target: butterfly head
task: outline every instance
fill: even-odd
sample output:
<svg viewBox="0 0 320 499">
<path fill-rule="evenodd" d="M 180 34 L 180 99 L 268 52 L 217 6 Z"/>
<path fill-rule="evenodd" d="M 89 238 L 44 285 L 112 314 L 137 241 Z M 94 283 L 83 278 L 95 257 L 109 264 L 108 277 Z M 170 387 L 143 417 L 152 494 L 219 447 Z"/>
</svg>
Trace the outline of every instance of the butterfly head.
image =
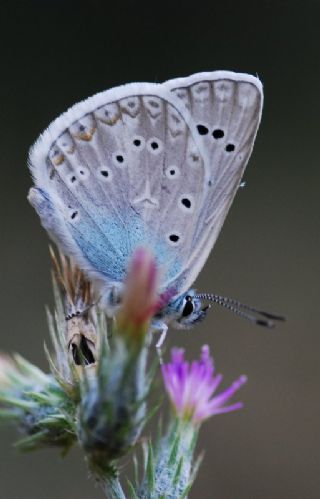
<svg viewBox="0 0 320 499">
<path fill-rule="evenodd" d="M 191 327 L 195 324 L 202 321 L 206 317 L 208 309 L 210 308 L 210 305 L 202 306 L 202 301 L 196 294 L 195 290 L 191 289 L 172 303 L 171 306 L 176 312 L 176 316 L 174 322 L 174 326 L 180 329 L 187 329 Z"/>
<path fill-rule="evenodd" d="M 175 327 L 179 329 L 187 329 L 191 327 L 195 324 L 202 321 L 206 316 L 211 304 L 203 306 L 203 302 L 209 302 L 217 304 L 241 317 L 250 321 L 258 325 L 270 328 L 274 327 L 276 321 L 284 321 L 284 317 L 252 307 L 230 298 L 214 294 L 204 293 L 197 294 L 193 288 L 169 304 L 164 313 L 168 312 L 175 318 L 171 321 Z"/>
</svg>

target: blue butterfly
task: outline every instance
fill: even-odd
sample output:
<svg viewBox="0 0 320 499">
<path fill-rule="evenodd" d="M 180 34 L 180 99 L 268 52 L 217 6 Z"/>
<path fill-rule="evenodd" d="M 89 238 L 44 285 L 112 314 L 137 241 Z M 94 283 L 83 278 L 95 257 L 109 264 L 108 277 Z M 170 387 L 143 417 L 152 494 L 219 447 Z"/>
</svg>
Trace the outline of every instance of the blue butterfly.
<svg viewBox="0 0 320 499">
<path fill-rule="evenodd" d="M 179 328 L 187 328 L 205 318 L 208 307 L 202 305 L 202 300 L 215 302 L 262 325 L 271 325 L 270 319 L 280 318 L 227 298 L 210 294 L 198 294 L 190 288 L 201 270 L 217 238 L 233 199 L 241 183 L 243 173 L 251 153 L 261 116 L 263 97 L 261 82 L 253 76 L 224 71 L 217 71 L 171 80 L 162 84 L 134 83 L 107 90 L 75 105 L 51 124 L 34 145 L 30 154 L 30 166 L 35 186 L 30 190 L 29 199 L 41 218 L 42 224 L 63 252 L 73 257 L 83 271 L 98 284 L 106 312 L 112 316 L 121 295 L 129 259 L 138 246 L 148 246 L 155 256 L 162 273 L 161 290 L 176 289 L 176 295 L 154 319 L 153 327 L 162 331 L 162 342 L 169 323 Z M 264 316 L 266 320 L 257 318 L 250 312 Z"/>
</svg>

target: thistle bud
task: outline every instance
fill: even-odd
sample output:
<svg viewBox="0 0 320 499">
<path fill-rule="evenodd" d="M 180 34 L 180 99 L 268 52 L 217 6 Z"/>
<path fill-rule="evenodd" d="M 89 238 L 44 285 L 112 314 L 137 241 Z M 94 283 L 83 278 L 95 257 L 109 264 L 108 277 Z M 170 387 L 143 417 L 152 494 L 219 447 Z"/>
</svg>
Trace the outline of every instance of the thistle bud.
<svg viewBox="0 0 320 499">
<path fill-rule="evenodd" d="M 79 423 L 78 428 L 80 440 L 87 454 L 88 460 L 95 475 L 102 475 L 111 471 L 113 461 L 126 453 L 135 443 L 140 435 L 146 419 L 146 405 L 145 401 L 150 388 L 151 378 L 146 369 L 148 351 L 145 345 L 146 334 L 157 305 L 157 271 L 154 258 L 143 248 L 136 251 L 129 268 L 122 306 L 117 315 L 115 329 L 109 341 L 106 340 L 106 336 L 100 337 L 100 352 L 97 362 L 97 368 L 94 376 L 84 378 L 81 384 L 81 401 L 79 411 Z"/>
<path fill-rule="evenodd" d="M 157 290 L 158 286 L 158 274 L 155 260 L 151 253 L 144 248 L 138 248 L 134 254 L 130 263 L 122 306 L 117 315 L 117 330 L 120 335 L 127 338 L 130 342 L 137 343 L 143 341 L 150 325 L 150 320 L 157 310 L 158 306 Z"/>
<path fill-rule="evenodd" d="M 76 441 L 76 434 L 74 420 L 74 413 L 71 408 L 69 399 L 53 377 L 44 373 L 34 365 L 16 354 L 13 358 L 0 356 L 0 422 L 17 423 L 23 436 L 15 445 L 24 450 L 33 450 L 45 446 L 57 446 L 66 450 Z"/>
</svg>

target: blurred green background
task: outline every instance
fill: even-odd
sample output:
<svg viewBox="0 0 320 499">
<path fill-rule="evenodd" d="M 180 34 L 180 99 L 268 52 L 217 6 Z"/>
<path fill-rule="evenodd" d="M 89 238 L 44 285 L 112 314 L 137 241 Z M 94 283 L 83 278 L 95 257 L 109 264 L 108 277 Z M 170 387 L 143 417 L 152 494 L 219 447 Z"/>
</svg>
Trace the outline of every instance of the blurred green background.
<svg viewBox="0 0 320 499">
<path fill-rule="evenodd" d="M 252 157 L 245 175 L 247 186 L 238 193 L 218 242 L 197 282 L 198 289 L 224 294 L 287 316 L 287 322 L 273 331 L 258 328 L 222 310 L 214 309 L 206 322 L 189 332 L 170 332 L 167 345 L 184 345 L 190 357 L 197 355 L 202 344 L 210 344 L 219 371 L 223 372 L 226 385 L 243 372 L 250 380 L 238 397 L 246 403 L 244 411 L 214 418 L 202 427 L 199 450 L 205 449 L 206 456 L 190 498 L 247 499 L 313 499 L 320 497 L 319 423 L 320 419 L 319 383 L 319 192 L 320 182 L 319 141 L 319 80 L 320 76 L 319 49 L 320 2 L 313 0 L 295 1 L 273 0 L 249 1 L 124 1 L 113 2 L 92 0 L 86 2 L 50 1 L 0 2 L 1 125 L 0 244 L 1 281 L 0 296 L 1 312 L 0 349 L 8 352 L 17 351 L 47 370 L 42 343 L 48 339 L 44 305 L 52 302 L 50 282 L 47 237 L 26 198 L 31 182 L 27 167 L 28 149 L 48 123 L 74 103 L 101 90 L 130 81 L 156 82 L 205 70 L 227 69 L 258 74 L 265 86 L 265 105 L 262 122 Z M 103 497 L 89 480 L 80 451 L 73 451 L 63 460 L 54 449 L 21 456 L 10 446 L 17 433 L 13 430 L 1 429 L 0 499 L 82 499 Z"/>
</svg>

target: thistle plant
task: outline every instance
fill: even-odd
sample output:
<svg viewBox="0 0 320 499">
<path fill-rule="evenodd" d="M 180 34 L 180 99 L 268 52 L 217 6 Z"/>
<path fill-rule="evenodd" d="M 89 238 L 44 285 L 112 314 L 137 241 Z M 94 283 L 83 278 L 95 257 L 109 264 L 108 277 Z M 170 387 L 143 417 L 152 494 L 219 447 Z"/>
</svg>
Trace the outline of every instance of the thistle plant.
<svg viewBox="0 0 320 499">
<path fill-rule="evenodd" d="M 215 415 L 237 410 L 243 406 L 241 402 L 228 402 L 247 379 L 241 375 L 227 390 L 217 392 L 223 376 L 216 374 L 208 346 L 202 346 L 200 360 L 186 361 L 183 348 L 174 348 L 171 352 L 171 360 L 162 364 L 153 343 L 151 322 L 153 317 L 171 297 L 170 293 L 158 296 L 158 273 L 154 258 L 149 252 L 142 248 L 136 251 L 129 266 L 123 299 L 112 321 L 107 319 L 90 282 L 71 260 L 61 255 L 57 257 L 51 249 L 55 309 L 47 312 L 52 346 L 45 349 L 51 372 L 45 373 L 19 355 L 0 356 L 0 422 L 16 424 L 22 436 L 16 443 L 17 448 L 30 451 L 49 446 L 59 447 L 64 455 L 73 444 L 81 447 L 91 475 L 108 498 L 186 498 L 192 486 L 202 458 L 196 452 L 197 439 L 202 423 Z M 163 407 L 153 407 L 151 392 L 157 389 L 154 380 L 162 377 L 160 390 L 165 392 L 170 408 L 165 426 L 161 425 Z M 123 456 L 134 463 L 135 477 L 133 481 L 128 480 L 122 461 Z M 152 418 L 158 418 L 158 435 L 149 435 L 145 424 Z M 143 462 L 139 463 L 140 454 Z"/>
</svg>

